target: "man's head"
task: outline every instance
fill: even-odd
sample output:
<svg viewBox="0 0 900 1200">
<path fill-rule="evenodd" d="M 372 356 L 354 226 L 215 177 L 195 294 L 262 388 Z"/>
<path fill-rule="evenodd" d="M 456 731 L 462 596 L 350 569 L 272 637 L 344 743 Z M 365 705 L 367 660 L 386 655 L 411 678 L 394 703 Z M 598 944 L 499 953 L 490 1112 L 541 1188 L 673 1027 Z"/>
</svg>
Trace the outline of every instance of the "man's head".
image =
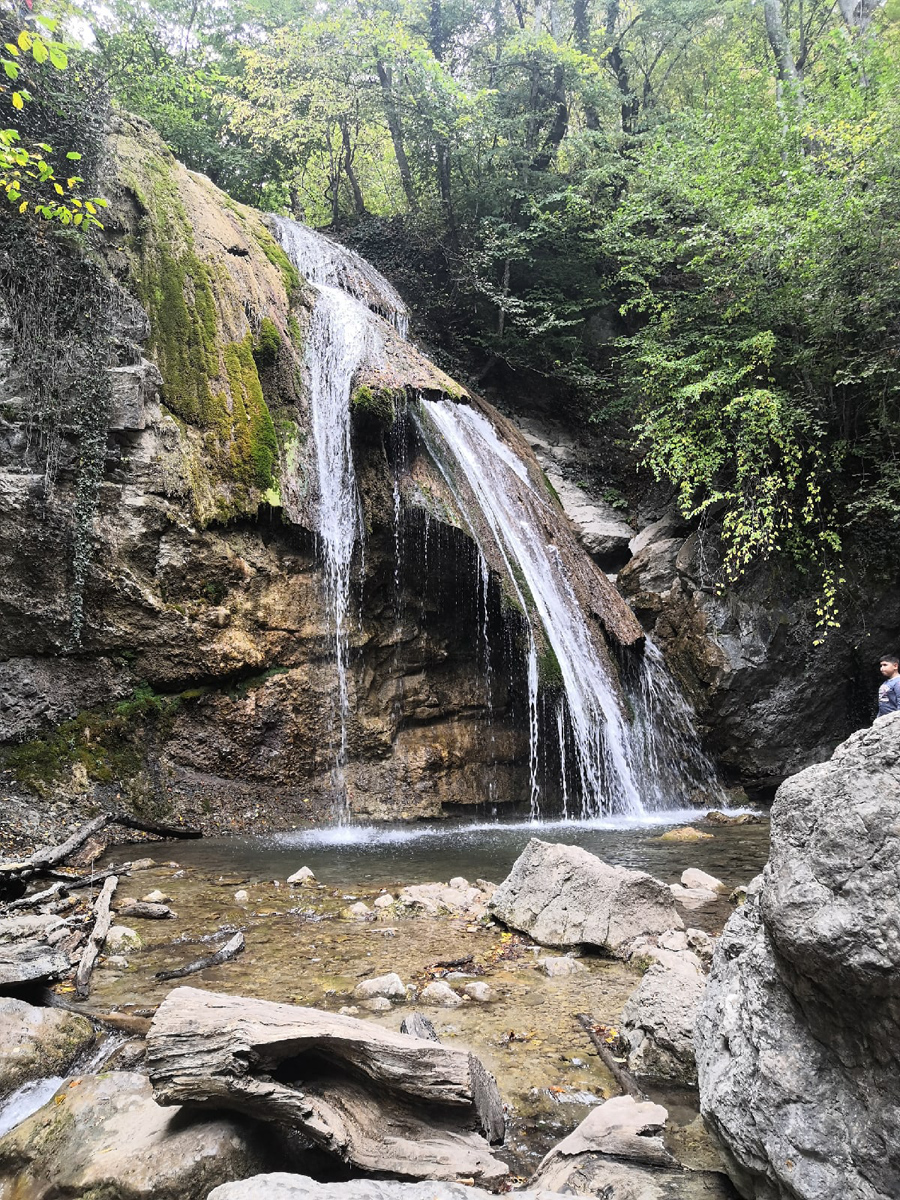
<svg viewBox="0 0 900 1200">
<path fill-rule="evenodd" d="M 890 679 L 900 674 L 900 660 L 896 656 L 886 655 L 880 659 L 880 670 L 882 675 L 886 678 Z"/>
</svg>

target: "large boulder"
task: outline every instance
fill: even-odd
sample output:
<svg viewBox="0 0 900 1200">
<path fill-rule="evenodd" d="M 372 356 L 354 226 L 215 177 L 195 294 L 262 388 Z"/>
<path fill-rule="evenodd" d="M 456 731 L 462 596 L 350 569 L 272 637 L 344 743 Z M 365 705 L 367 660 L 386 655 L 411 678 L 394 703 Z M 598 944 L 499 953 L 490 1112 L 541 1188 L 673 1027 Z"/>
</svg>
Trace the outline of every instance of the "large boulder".
<svg viewBox="0 0 900 1200">
<path fill-rule="evenodd" d="M 322 1183 L 306 1176 L 277 1172 L 218 1186 L 209 1195 L 208 1200 L 495 1200 L 495 1195 L 479 1188 L 457 1183 L 431 1180 L 414 1183 L 364 1179 L 335 1183 Z M 519 1200 L 559 1200 L 553 1193 L 528 1191 L 515 1193 Z"/>
<path fill-rule="evenodd" d="M 506 925 L 526 933 L 542 945 L 554 947 L 594 946 L 617 954 L 636 938 L 683 927 L 669 887 L 646 873 L 609 865 L 580 847 L 549 843 L 534 837 L 520 855 L 506 880 L 497 888 L 488 906 L 492 914 Z"/>
<path fill-rule="evenodd" d="M 133 1072 L 112 1072 L 97 1076 L 87 1076 L 63 1085 L 52 1101 L 0 1139 L 0 1196 L 61 1196 L 77 1200 L 203 1200 L 211 1188 L 225 1180 L 256 1173 L 267 1165 L 254 1145 L 257 1135 L 249 1123 L 236 1116 L 193 1116 L 180 1109 L 164 1109 L 155 1104 L 148 1079 Z"/>
<path fill-rule="evenodd" d="M 629 1044 L 628 1065 L 633 1074 L 672 1081 L 691 1086 L 697 1082 L 693 1038 L 695 1021 L 707 979 L 692 952 L 668 953 L 665 961 L 655 961 L 645 973 L 638 987 L 627 1002 L 622 1013 L 621 1030 Z"/>
<path fill-rule="evenodd" d="M 749 890 L 746 903 L 731 917 L 718 945 L 695 1031 L 702 1110 L 722 1142 L 733 1178 L 744 1196 L 759 1200 L 892 1200 L 900 1194 L 900 896 L 896 868 L 900 858 L 900 713 L 881 718 L 839 746 L 830 762 L 810 768 L 781 785 L 773 808 L 771 861 Z"/>
<path fill-rule="evenodd" d="M 91 1022 L 85 1017 L 59 1009 L 35 1007 L 18 999 L 3 997 L 0 1001 L 0 1097 L 31 1081 L 50 1075 L 60 1075 L 70 1066 L 80 1052 L 92 1044 L 95 1036 Z"/>
</svg>

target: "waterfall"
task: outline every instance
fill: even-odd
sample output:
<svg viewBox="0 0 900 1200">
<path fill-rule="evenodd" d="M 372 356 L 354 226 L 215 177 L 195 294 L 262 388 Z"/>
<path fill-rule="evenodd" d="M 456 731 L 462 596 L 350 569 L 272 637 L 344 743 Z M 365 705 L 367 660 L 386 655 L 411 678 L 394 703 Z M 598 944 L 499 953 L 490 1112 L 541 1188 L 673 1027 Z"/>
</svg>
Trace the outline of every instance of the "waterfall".
<svg viewBox="0 0 900 1200">
<path fill-rule="evenodd" d="M 379 324 L 372 310 L 386 317 L 404 337 L 407 323 L 406 309 L 396 291 L 370 264 L 338 244 L 287 218 L 274 218 L 279 239 L 297 269 L 315 287 L 317 294 L 307 335 L 304 365 L 310 400 L 311 424 L 317 479 L 316 530 L 322 551 L 326 613 L 333 645 L 337 679 L 333 788 L 341 821 L 348 817 L 345 780 L 350 714 L 348 675 L 348 626 L 353 554 L 361 529 L 360 510 L 351 443 L 351 397 L 354 378 L 362 365 L 378 363 L 384 346 Z"/>
<path fill-rule="evenodd" d="M 487 642 L 488 580 L 491 568 L 500 569 L 507 597 L 520 614 L 525 636 L 531 814 L 541 817 L 542 779 L 549 758 L 557 759 L 558 789 L 566 816 L 594 817 L 612 813 L 632 816 L 689 803 L 695 790 L 721 795 L 713 767 L 700 750 L 691 710 L 651 642 L 636 668 L 621 684 L 604 641 L 593 632 L 569 579 L 561 552 L 544 531 L 553 527 L 554 503 L 486 416 L 468 404 L 422 399 L 409 407 L 417 432 L 449 489 L 478 549 L 479 592 L 484 587 L 482 637 L 486 673 L 490 671 L 490 647 Z M 362 367 L 378 366 L 391 325 L 402 340 L 407 337 L 408 313 L 397 291 L 367 261 L 328 238 L 286 218 L 274 218 L 280 242 L 296 267 L 317 290 L 305 357 L 318 485 L 317 530 L 323 558 L 325 598 L 337 672 L 334 785 L 341 819 L 348 817 L 344 780 L 351 704 L 348 683 L 348 636 L 351 565 L 362 530 L 351 443 L 350 410 L 354 378 Z M 400 521 L 401 478 L 394 478 L 395 593 L 400 594 L 399 558 L 404 546 Z"/>
<path fill-rule="evenodd" d="M 485 526 L 507 569 L 507 576 L 526 622 L 528 639 L 529 730 L 533 811 L 538 810 L 537 782 L 540 730 L 538 715 L 538 637 L 545 637 L 561 675 L 584 813 L 591 816 L 613 811 L 637 815 L 644 810 L 627 729 L 611 675 L 601 658 L 556 547 L 543 536 L 541 512 L 552 504 L 549 493 L 539 494 L 522 461 L 501 441 L 489 420 L 470 406 L 441 400 L 420 402 L 420 428 L 478 542 L 485 538 L 479 526 Z M 453 469 L 461 470 L 479 511 L 474 515 Z"/>
</svg>

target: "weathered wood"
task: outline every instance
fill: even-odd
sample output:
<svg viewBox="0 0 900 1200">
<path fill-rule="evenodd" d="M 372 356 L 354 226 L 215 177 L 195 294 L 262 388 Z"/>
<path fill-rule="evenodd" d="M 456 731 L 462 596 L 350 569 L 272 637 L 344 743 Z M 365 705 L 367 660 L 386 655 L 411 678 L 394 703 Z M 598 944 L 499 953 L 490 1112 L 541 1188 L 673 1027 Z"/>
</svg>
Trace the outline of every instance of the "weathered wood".
<svg viewBox="0 0 900 1200">
<path fill-rule="evenodd" d="M 500 1144 L 504 1141 L 506 1129 L 506 1119 L 503 1105 L 495 1079 L 487 1070 L 478 1057 L 469 1053 L 469 1073 L 475 1107 L 479 1117 L 479 1121 L 490 1145 Z"/>
<path fill-rule="evenodd" d="M 233 958 L 244 949 L 245 941 L 243 933 L 239 930 L 222 948 L 214 953 L 181 968 L 156 973 L 155 978 L 162 981 L 184 978 L 208 968 L 217 966 Z"/>
<path fill-rule="evenodd" d="M 77 997 L 83 999 L 88 996 L 90 989 L 90 980 L 96 962 L 112 923 L 111 900 L 117 886 L 118 879 L 115 875 L 106 880 L 94 904 L 95 922 L 76 972 L 75 993 Z"/>
<path fill-rule="evenodd" d="M 436 1042 L 441 1042 L 433 1024 L 427 1017 L 417 1011 L 404 1018 L 400 1026 L 400 1032 L 406 1035 Z"/>
<path fill-rule="evenodd" d="M 609 1048 L 595 1032 L 594 1027 L 597 1023 L 587 1014 L 577 1014 L 575 1018 L 587 1034 L 604 1065 L 613 1077 L 623 1093 L 631 1096 L 640 1101 L 647 1101 L 647 1096 L 640 1088 L 632 1075 L 621 1064 L 616 1061 Z"/>
<path fill-rule="evenodd" d="M 164 904 L 138 901 L 123 906 L 117 910 L 117 916 L 144 919 L 173 919 L 176 915 L 173 910 Z"/>
<path fill-rule="evenodd" d="M 36 907 L 67 895 L 68 889 L 66 884 L 61 881 L 54 884 L 49 888 L 9 903 L 5 908 L 6 912 L 20 911 L 26 909 Z"/>
<path fill-rule="evenodd" d="M 298 1130 L 319 1147 L 364 1170 L 417 1179 L 500 1179 L 508 1168 L 492 1156 L 485 1138 L 472 1131 L 479 1121 L 468 1052 L 377 1027 L 374 1023 L 316 1010 L 181 987 L 172 991 L 155 1014 L 148 1038 L 147 1067 L 158 1103 L 227 1107 Z"/>
<path fill-rule="evenodd" d="M 198 839 L 203 836 L 202 831 L 199 827 L 191 826 L 167 825 L 144 818 L 122 813 L 117 813 L 111 818 L 111 822 L 136 831 L 148 833 L 162 838 L 183 839 Z"/>
</svg>

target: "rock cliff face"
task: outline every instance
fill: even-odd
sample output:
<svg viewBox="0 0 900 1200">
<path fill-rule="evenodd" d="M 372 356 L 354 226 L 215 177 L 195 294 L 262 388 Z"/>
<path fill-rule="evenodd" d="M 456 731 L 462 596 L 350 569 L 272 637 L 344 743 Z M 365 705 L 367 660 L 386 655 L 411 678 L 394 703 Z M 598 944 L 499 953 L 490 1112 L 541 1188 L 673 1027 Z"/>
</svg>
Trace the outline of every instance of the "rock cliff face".
<svg viewBox="0 0 900 1200">
<path fill-rule="evenodd" d="M 118 294 L 103 318 L 113 330 L 108 438 L 83 585 L 83 626 L 74 640 L 78 429 L 62 428 L 54 487 L 48 490 L 41 448 L 29 435 L 27 388 L 16 372 L 22 325 L 0 311 L 0 768 L 7 795 L 30 820 L 29 793 L 53 801 L 132 804 L 151 814 L 186 816 L 211 828 L 290 824 L 330 807 L 334 758 L 334 659 L 313 525 L 316 479 L 303 363 L 313 298 L 260 214 L 235 203 L 173 160 L 147 126 L 122 118 L 110 139 L 115 175 L 104 188 L 111 201 L 102 256 Z M 354 381 L 354 450 L 366 532 L 365 549 L 354 562 L 353 584 L 359 615 L 350 632 L 350 711 L 345 782 L 351 811 L 358 817 L 434 816 L 475 802 L 519 800 L 528 793 L 528 669 L 508 601 L 495 578 L 481 579 L 476 550 L 424 455 L 396 444 L 388 418 L 408 393 L 458 396 L 461 389 L 407 345 L 396 342 L 383 366 Z M 397 507 L 391 460 L 411 454 L 410 486 Z M 641 630 L 618 601 L 633 640 Z M 585 586 L 612 591 L 596 571 Z"/>
<path fill-rule="evenodd" d="M 900 1010 L 897 876 L 900 842 L 900 714 L 890 714 L 842 744 L 829 762 L 803 771 L 780 787 L 773 810 L 772 859 L 748 893 L 747 903 L 731 918 L 718 944 L 696 1031 L 697 1062 L 703 1112 L 722 1140 L 733 1178 L 744 1196 L 756 1200 L 887 1200 L 900 1194 Z"/>
<path fill-rule="evenodd" d="M 798 580 L 779 579 L 762 568 L 754 577 L 721 595 L 714 586 L 715 550 L 675 516 L 666 516 L 642 530 L 630 543 L 633 556 L 619 574 L 617 583 L 690 697 L 705 731 L 704 744 L 734 782 L 767 799 L 792 772 L 827 758 L 837 744 L 872 716 L 879 656 L 893 650 L 900 622 L 900 609 L 890 588 L 871 583 L 865 609 L 854 612 L 820 644 L 808 603 L 798 599 Z"/>
</svg>

